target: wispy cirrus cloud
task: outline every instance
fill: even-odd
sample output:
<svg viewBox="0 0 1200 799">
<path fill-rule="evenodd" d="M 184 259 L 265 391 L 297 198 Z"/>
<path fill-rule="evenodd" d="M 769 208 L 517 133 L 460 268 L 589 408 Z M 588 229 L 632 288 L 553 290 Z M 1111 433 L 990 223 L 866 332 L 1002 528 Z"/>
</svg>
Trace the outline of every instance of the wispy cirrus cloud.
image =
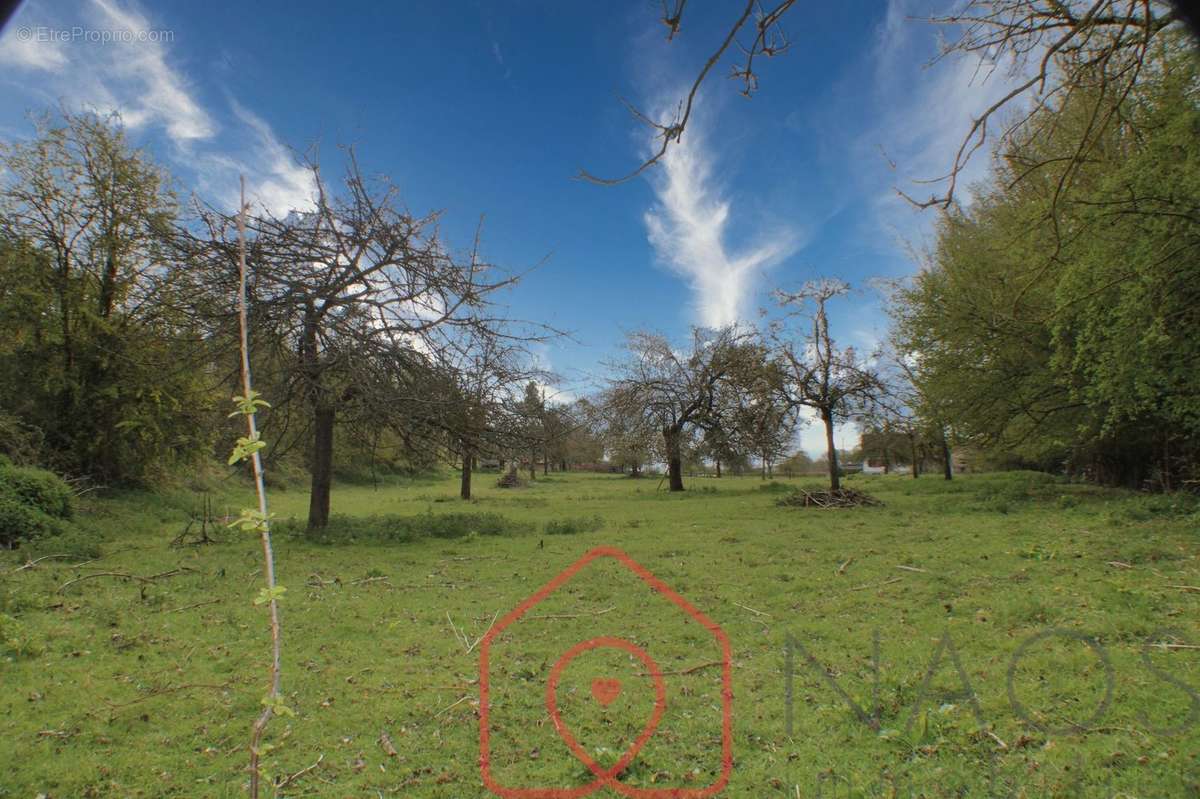
<svg viewBox="0 0 1200 799">
<path fill-rule="evenodd" d="M 281 142 L 267 122 L 231 97 L 229 101 L 235 119 L 240 122 L 237 151 L 242 155 L 234 156 L 214 154 L 207 157 L 201 183 L 215 196 L 222 198 L 226 205 L 235 206 L 237 202 L 237 176 L 247 175 L 247 199 L 276 214 L 283 214 L 292 209 L 308 209 L 314 206 L 315 187 L 312 173 L 300 160 L 298 155 Z"/>
<path fill-rule="evenodd" d="M 0 99 L 9 109 L 63 107 L 118 114 L 125 126 L 143 142 L 156 142 L 175 171 L 190 178 L 207 200 L 228 207 L 236 205 L 238 175 L 245 175 L 250 196 L 271 211 L 282 214 L 294 208 L 312 207 L 312 178 L 262 118 L 222 92 L 226 102 L 206 103 L 195 81 L 186 76 L 174 47 L 175 34 L 131 2 L 91 0 L 68 12 L 36 2 L 23 5 L 0 39 L 0 63 L 7 67 L 0 83 Z M 105 39 L 63 36 L 74 30 L 109 34 Z M 11 130 L 16 120 L 4 119 L 4 127 Z"/>
<path fill-rule="evenodd" d="M 31 29 L 21 29 L 15 26 L 9 26 L 0 40 L 0 65 L 24 71 L 43 72 L 59 72 L 67 65 L 68 59 L 61 44 L 53 42 L 44 42 L 36 40 Z"/>
<path fill-rule="evenodd" d="M 196 99 L 188 83 L 167 61 L 167 45 L 160 41 L 144 41 L 113 43 L 96 48 L 86 48 L 96 52 L 101 58 L 99 79 L 120 85 L 133 91 L 124 93 L 122 114 L 126 124 L 137 127 L 148 124 L 161 125 L 171 139 L 177 143 L 210 138 L 217 132 L 217 127 L 211 116 Z M 131 7 L 123 8 L 110 0 L 92 0 L 99 26 L 116 30 L 143 31 L 155 30 L 148 18 Z"/>
<path fill-rule="evenodd" d="M 775 226 L 748 237 L 740 247 L 731 244 L 730 226 L 734 209 L 714 171 L 718 156 L 707 146 L 701 124 L 693 120 L 681 141 L 671 147 L 650 178 L 657 202 L 643 214 L 649 240 L 659 261 L 688 282 L 695 295 L 695 308 L 699 320 L 704 326 L 719 327 L 747 319 L 750 304 L 762 273 L 796 252 L 801 243 L 800 231 L 794 226 Z"/>
<path fill-rule="evenodd" d="M 854 161 L 874 166 L 860 175 L 874 184 L 871 222 L 886 227 L 907 243 L 926 232 L 935 213 L 918 211 L 896 192 L 898 188 L 919 201 L 944 193 L 948 185 L 944 179 L 974 119 L 1022 81 L 1012 61 L 981 54 L 954 54 L 933 62 L 943 36 L 954 37 L 957 32 L 949 26 L 934 26 L 921 20 L 951 12 L 955 6 L 943 0 L 888 0 L 886 17 L 876 31 L 869 57 L 874 112 L 871 124 L 853 140 Z M 988 174 L 991 141 L 976 152 L 956 180 L 955 199 L 964 204 L 971 203 L 971 185 Z"/>
</svg>

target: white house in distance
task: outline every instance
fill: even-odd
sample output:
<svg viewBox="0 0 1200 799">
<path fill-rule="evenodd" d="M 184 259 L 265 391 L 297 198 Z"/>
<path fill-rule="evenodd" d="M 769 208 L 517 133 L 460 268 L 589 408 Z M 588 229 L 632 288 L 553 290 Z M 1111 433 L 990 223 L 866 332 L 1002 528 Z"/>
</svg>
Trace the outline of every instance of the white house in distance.
<svg viewBox="0 0 1200 799">
<path fill-rule="evenodd" d="M 882 459 L 873 459 L 866 459 L 862 462 L 861 473 L 865 475 L 886 474 L 886 468 Z"/>
</svg>

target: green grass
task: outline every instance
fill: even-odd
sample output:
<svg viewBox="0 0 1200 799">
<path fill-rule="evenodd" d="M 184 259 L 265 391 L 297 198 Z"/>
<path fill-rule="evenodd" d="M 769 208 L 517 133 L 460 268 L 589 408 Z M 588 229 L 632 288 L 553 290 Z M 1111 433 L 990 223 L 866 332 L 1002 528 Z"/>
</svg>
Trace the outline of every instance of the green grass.
<svg viewBox="0 0 1200 799">
<path fill-rule="evenodd" d="M 1171 586 L 1200 586 L 1196 504 L 1186 497 L 1148 497 L 1069 484 L 1031 472 L 957 478 L 853 477 L 848 483 L 885 501 L 885 507 L 829 511 L 778 507 L 779 492 L 753 478 L 693 479 L 682 496 L 655 490 L 657 480 L 574 474 L 505 491 L 481 474 L 477 502 L 460 503 L 454 476 L 404 483 L 338 486 L 332 503 L 349 543 L 307 540 L 297 525 L 281 524 L 277 543 L 284 629 L 284 693 L 296 716 L 272 721 L 264 764 L 271 778 L 322 763 L 277 793 L 281 796 L 480 797 L 477 706 L 479 649 L 466 650 L 492 623 L 594 546 L 620 547 L 723 627 L 733 644 L 734 767 L 726 797 L 894 796 L 1200 796 L 1200 698 L 1189 720 L 1200 685 L 1200 649 L 1156 649 L 1143 661 L 1142 642 L 1162 628 L 1175 628 L 1177 644 L 1200 645 L 1200 594 Z M 267 682 L 269 642 L 265 611 L 251 604 L 261 585 L 257 542 L 222 529 L 223 544 L 170 549 L 196 497 L 132 493 L 79 504 L 79 525 L 102 532 L 102 557 L 85 565 L 57 558 L 14 573 L 29 552 L 5 553 L 0 569 L 0 797 L 228 797 L 245 795 L 246 740 Z M 587 783 L 586 772 L 546 721 L 545 682 L 557 658 L 579 641 L 610 634 L 641 645 L 669 673 L 689 669 L 717 658 L 715 642 L 607 559 L 586 570 L 497 639 L 493 655 L 493 759 L 497 776 L 515 785 L 561 786 Z M 658 730 L 625 775 L 639 787 L 702 786 L 719 768 L 719 667 L 667 675 L 667 708 Z M 654 699 L 649 682 L 625 653 L 600 648 L 566 666 L 558 691 L 562 716 L 598 762 L 613 762 L 640 730 Z M 1032 636 L 1051 627 L 1093 635 L 1111 661 L 1113 694 L 1104 716 L 1088 731 L 1066 729 L 1089 718 L 1105 696 L 1105 669 L 1084 642 L 1060 635 L 1029 643 L 1013 672 L 1013 691 L 1036 727 L 1013 712 L 1006 679 L 1014 653 Z M 879 731 L 862 724 L 829 682 L 871 712 L 873 632 L 879 636 Z M 795 654 L 793 729 L 786 731 L 785 643 L 791 634 L 821 667 Z M 948 650 L 923 689 L 939 641 L 948 634 L 990 734 L 982 732 Z M 606 710 L 590 698 L 591 680 L 602 675 L 622 679 L 622 693 Z M 307 495 L 288 490 L 271 496 L 280 521 L 304 514 Z M 74 577 L 106 571 L 151 575 L 184 569 L 148 584 L 101 576 L 57 590 Z M 215 503 L 221 514 L 249 500 L 232 492 Z M 398 754 L 389 757 L 377 741 L 385 731 Z M 35 550 L 56 555 L 52 539 Z"/>
</svg>

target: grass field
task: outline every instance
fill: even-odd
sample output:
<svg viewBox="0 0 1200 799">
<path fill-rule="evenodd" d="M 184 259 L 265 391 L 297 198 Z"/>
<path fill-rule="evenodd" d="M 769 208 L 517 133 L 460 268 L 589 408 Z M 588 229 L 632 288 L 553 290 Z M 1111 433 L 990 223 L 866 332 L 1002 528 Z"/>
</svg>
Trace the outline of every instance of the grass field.
<svg viewBox="0 0 1200 799">
<path fill-rule="evenodd" d="M 524 489 L 494 489 L 495 475 L 480 475 L 477 502 L 460 503 L 454 477 L 335 489 L 334 512 L 351 516 L 500 514 L 479 519 L 345 522 L 354 542 L 312 543 L 282 524 L 276 548 L 284 597 L 284 692 L 295 715 L 272 721 L 265 767 L 280 796 L 487 797 L 479 772 L 479 638 L 500 618 L 594 546 L 620 547 L 723 628 L 732 647 L 734 769 L 725 797 L 896 796 L 1200 796 L 1200 512 L 1186 497 L 1149 497 L 1068 484 L 1034 472 L 956 478 L 852 478 L 850 484 L 884 500 L 884 507 L 829 511 L 780 507 L 776 502 L 796 481 L 692 479 L 682 496 L 656 490 L 657 479 L 555 474 Z M 80 503 L 81 523 L 101 532 L 101 558 L 51 559 L 18 571 L 28 553 L 5 553 L 0 598 L 4 640 L 0 671 L 0 797 L 231 797 L 244 795 L 247 733 L 266 688 L 269 644 L 266 613 L 251 602 L 262 584 L 256 542 L 222 529 L 218 545 L 171 548 L 195 495 L 130 494 Z M 579 641 L 607 635 L 636 642 L 667 672 L 662 722 L 622 779 L 640 788 L 703 787 L 720 772 L 720 651 L 713 638 L 608 558 L 583 571 L 496 639 L 491 657 L 491 758 L 497 780 L 520 787 L 582 786 L 591 776 L 547 721 L 545 683 L 557 659 Z M 655 696 L 643 665 L 617 649 L 596 649 L 565 665 L 557 691 L 561 715 L 584 749 L 603 766 L 613 764 L 648 720 Z M 306 494 L 276 491 L 272 509 L 282 518 L 304 514 Z M 621 693 L 605 708 L 591 696 L 597 677 L 620 679 Z M 101 575 L 59 588 L 77 577 L 106 571 L 151 576 L 181 569 L 148 582 Z M 222 512 L 250 500 L 231 492 L 215 502 Z M 852 710 L 839 690 L 862 708 L 866 721 Z M 876 694 L 879 729 L 869 725 Z"/>
</svg>

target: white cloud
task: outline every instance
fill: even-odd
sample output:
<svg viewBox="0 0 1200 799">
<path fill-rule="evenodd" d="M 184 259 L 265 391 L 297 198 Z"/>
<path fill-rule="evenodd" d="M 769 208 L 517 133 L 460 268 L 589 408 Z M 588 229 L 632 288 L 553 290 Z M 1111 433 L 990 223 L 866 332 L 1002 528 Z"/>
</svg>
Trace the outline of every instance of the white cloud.
<svg viewBox="0 0 1200 799">
<path fill-rule="evenodd" d="M 261 118 L 235 101 L 231 101 L 235 116 L 253 133 L 252 160 L 258 167 L 253 169 L 242 163 L 237 164 L 239 173 L 252 175 L 247 187 L 248 196 L 274 214 L 283 215 L 292 210 L 308 210 L 314 207 L 315 187 L 311 171 L 300 163 L 295 154 L 280 142 L 268 124 Z"/>
<path fill-rule="evenodd" d="M 146 138 L 161 137 L 169 145 L 164 152 L 177 172 L 192 176 L 204 198 L 231 209 L 237 205 L 239 175 L 246 176 L 248 197 L 276 214 L 312 207 L 313 188 L 311 176 L 265 120 L 227 95 L 228 109 L 208 106 L 181 68 L 172 32 L 132 5 L 115 0 L 92 0 L 68 15 L 31 3 L 21 8 L 0 42 L 0 64 L 7 65 L 5 100 L 8 107 L 51 107 L 60 101 L 66 108 L 118 113 L 126 127 Z M 129 32 L 110 41 L 64 40 L 38 31 L 68 33 L 73 30 Z M 227 55 L 213 67 L 222 79 L 229 74 Z"/>
<path fill-rule="evenodd" d="M 693 119 L 681 141 L 671 147 L 650 178 L 658 203 L 643 215 L 650 242 L 661 262 L 688 281 L 696 296 L 696 309 L 702 325 L 717 327 L 747 319 L 747 303 L 752 298 L 759 274 L 796 252 L 800 242 L 799 232 L 795 228 L 781 226 L 756 236 L 748 246 L 733 251 L 727 240 L 732 206 L 713 177 L 714 155 L 706 148 L 700 125 Z"/>
<path fill-rule="evenodd" d="M 1009 62 L 1000 63 L 972 54 L 953 54 L 930 65 L 938 39 L 932 33 L 954 35 L 954 30 L 933 29 L 919 18 L 947 12 L 947 3 L 924 0 L 889 0 L 884 22 L 879 26 L 871 55 L 875 123 L 861 134 L 854 145 L 856 163 L 873 163 L 876 179 L 886 177 L 887 185 L 877 183 L 871 207 L 876 221 L 907 241 L 926 230 L 933 214 L 921 214 L 894 191 L 899 188 L 920 201 L 946 192 L 947 182 L 926 182 L 945 176 L 974 119 L 1021 81 Z M 971 184 L 986 175 L 990 162 L 990 147 L 994 138 L 975 153 L 956 181 L 955 199 L 969 205 Z M 887 170 L 884 155 L 892 162 Z M 999 127 L 994 119 L 991 131 Z"/>
<path fill-rule="evenodd" d="M 101 46 L 81 49 L 94 50 L 103 56 L 105 78 L 124 84 L 128 90 L 122 112 L 126 123 L 134 127 L 150 123 L 160 123 L 175 143 L 212 138 L 217 128 L 209 115 L 192 96 L 185 80 L 167 63 L 166 50 L 162 41 L 110 42 Z M 91 0 L 99 13 L 99 24 L 110 29 L 135 32 L 155 30 L 146 17 L 130 8 L 122 8 L 110 0 Z"/>
<path fill-rule="evenodd" d="M 0 64 L 21 69 L 37 71 L 59 72 L 67 65 L 67 59 L 61 43 L 53 41 L 40 41 L 34 38 L 36 32 L 27 27 L 9 26 L 8 30 L 0 39 Z"/>
</svg>

